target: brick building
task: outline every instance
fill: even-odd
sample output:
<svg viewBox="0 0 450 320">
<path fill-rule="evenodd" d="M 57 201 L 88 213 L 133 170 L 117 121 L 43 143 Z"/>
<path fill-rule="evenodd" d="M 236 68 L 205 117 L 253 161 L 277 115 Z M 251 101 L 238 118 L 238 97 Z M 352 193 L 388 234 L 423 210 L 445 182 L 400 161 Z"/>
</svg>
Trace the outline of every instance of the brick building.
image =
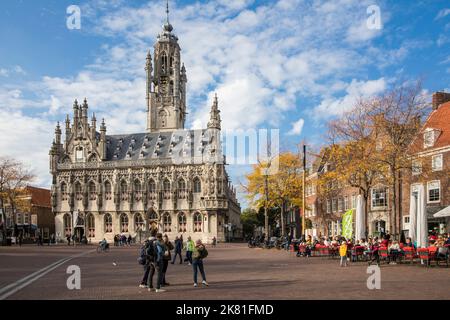
<svg viewBox="0 0 450 320">
<path fill-rule="evenodd" d="M 419 133 L 412 143 L 408 152 L 411 156 L 412 168 L 405 177 L 403 183 L 402 211 L 403 215 L 402 224 L 403 232 L 408 233 L 410 216 L 409 217 L 410 198 L 421 183 L 426 191 L 426 201 L 429 230 L 434 230 L 442 232 L 446 232 L 450 231 L 450 217 L 436 218 L 433 215 L 439 211 L 450 206 L 450 93 L 436 92 L 433 96 L 432 107 L 432 111 L 425 122 Z"/>
</svg>

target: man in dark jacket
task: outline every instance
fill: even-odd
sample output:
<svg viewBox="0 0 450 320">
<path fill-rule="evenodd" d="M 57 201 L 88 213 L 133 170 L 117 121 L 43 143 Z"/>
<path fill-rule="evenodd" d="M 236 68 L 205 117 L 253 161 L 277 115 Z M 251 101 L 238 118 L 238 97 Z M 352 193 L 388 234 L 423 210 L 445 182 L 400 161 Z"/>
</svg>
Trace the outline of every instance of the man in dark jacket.
<svg viewBox="0 0 450 320">
<path fill-rule="evenodd" d="M 180 262 L 181 265 L 182 263 L 182 251 L 183 243 L 181 239 L 177 236 L 175 240 L 175 247 L 174 256 L 172 261 L 171 264 L 174 264 L 176 260 L 176 257 L 179 256 Z"/>
<path fill-rule="evenodd" d="M 150 262 L 150 272 L 148 280 L 148 291 L 153 291 L 153 277 L 156 272 L 156 287 L 155 292 L 164 292 L 167 290 L 161 289 L 162 279 L 162 272 L 164 260 L 164 254 L 166 250 L 166 247 L 163 240 L 161 233 L 157 233 L 156 237 L 156 241 L 154 243 L 154 260 Z"/>
<path fill-rule="evenodd" d="M 201 240 L 197 240 L 194 248 L 193 257 L 193 269 L 194 287 L 198 287 L 197 280 L 197 269 L 199 269 L 202 277 L 202 283 L 204 286 L 208 286 L 208 284 L 206 281 L 206 277 L 204 269 L 203 260 L 208 254 L 206 248 L 203 244 Z"/>
<path fill-rule="evenodd" d="M 156 230 L 151 230 L 150 237 L 149 239 L 145 241 L 146 258 L 146 262 L 144 266 L 144 275 L 142 279 L 141 284 L 138 286 L 141 288 L 148 288 L 148 281 L 150 270 L 150 266 L 151 264 L 154 260 L 153 252 L 150 252 L 151 250 L 150 246 L 153 246 L 155 241 L 156 241 Z"/>
</svg>

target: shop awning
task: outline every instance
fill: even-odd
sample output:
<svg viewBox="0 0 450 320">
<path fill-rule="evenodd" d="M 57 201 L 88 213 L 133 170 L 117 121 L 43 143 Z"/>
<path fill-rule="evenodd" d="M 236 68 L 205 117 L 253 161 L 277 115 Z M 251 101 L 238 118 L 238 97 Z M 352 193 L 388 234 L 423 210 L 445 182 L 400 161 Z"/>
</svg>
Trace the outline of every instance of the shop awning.
<svg viewBox="0 0 450 320">
<path fill-rule="evenodd" d="M 447 206 L 447 207 L 439 211 L 432 216 L 436 218 L 446 217 L 450 217 L 450 206 Z"/>
</svg>

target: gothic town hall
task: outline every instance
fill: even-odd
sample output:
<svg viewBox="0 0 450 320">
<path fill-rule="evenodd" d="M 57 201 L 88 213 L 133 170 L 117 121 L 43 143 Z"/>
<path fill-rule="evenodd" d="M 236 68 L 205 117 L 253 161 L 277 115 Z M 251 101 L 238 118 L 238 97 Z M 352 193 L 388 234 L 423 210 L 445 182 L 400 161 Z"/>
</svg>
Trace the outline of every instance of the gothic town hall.
<svg viewBox="0 0 450 320">
<path fill-rule="evenodd" d="M 221 242 L 231 237 L 241 237 L 240 207 L 226 171 L 220 140 L 221 122 L 217 96 L 213 101 L 207 128 L 203 130 L 185 130 L 187 72 L 181 62 L 179 40 L 173 33 L 173 27 L 167 20 L 154 46 L 154 58 L 148 53 L 145 66 L 146 78 L 147 129 L 143 133 L 116 135 L 108 135 L 105 120 L 101 122 L 98 133 L 95 115 L 88 121 L 88 103 L 86 99 L 79 103 L 76 99 L 73 105 L 73 119 L 66 117 L 64 140 L 59 122 L 55 130 L 55 136 L 50 152 L 50 171 L 52 175 L 52 202 L 57 236 L 64 240 L 67 235 L 75 235 L 80 239 L 84 237 L 92 242 L 106 239 L 111 242 L 116 234 L 123 234 L 138 238 L 146 235 L 150 227 L 156 227 L 172 239 L 181 234 L 210 243 L 215 236 Z"/>
</svg>

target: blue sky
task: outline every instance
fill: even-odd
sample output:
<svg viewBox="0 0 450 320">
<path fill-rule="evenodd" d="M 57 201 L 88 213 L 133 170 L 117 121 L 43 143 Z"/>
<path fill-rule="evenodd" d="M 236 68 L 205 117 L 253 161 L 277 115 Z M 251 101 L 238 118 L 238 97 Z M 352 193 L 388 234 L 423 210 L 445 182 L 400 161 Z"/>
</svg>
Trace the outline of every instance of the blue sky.
<svg viewBox="0 0 450 320">
<path fill-rule="evenodd" d="M 170 19 L 182 47 L 182 59 L 186 64 L 188 79 L 188 127 L 204 127 L 214 92 L 218 92 L 224 127 L 229 129 L 280 128 L 281 148 L 295 150 L 298 142 L 304 140 L 318 148 L 324 141 L 327 121 L 347 110 L 358 97 L 379 94 L 397 82 L 422 79 L 424 90 L 429 93 L 450 88 L 450 7 L 445 0 L 424 1 L 294 0 L 263 1 L 243 0 L 179 1 L 171 1 Z M 0 156 L 13 156 L 25 162 L 38 176 L 36 184 L 49 188 L 48 153 L 56 121 L 63 121 L 75 98 L 89 98 L 90 110 L 106 120 L 109 134 L 145 131 L 145 107 L 144 68 L 146 51 L 152 47 L 165 16 L 165 1 L 126 1 L 4 0 L 0 16 Z M 81 30 L 69 30 L 66 26 L 66 8 L 73 3 L 81 7 Z M 380 30 L 367 29 L 367 7 L 374 4 L 380 7 L 382 26 Z M 241 181 L 249 166 L 229 166 L 235 184 Z"/>
</svg>

